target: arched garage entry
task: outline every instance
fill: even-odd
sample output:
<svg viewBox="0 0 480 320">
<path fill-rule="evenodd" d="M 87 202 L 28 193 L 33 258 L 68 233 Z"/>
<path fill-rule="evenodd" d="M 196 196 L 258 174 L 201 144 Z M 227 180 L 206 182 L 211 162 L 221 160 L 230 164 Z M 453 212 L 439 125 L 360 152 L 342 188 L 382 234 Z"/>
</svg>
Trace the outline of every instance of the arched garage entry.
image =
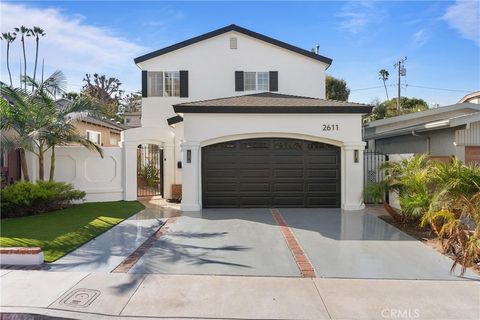
<svg viewBox="0 0 480 320">
<path fill-rule="evenodd" d="M 340 183 L 341 179 L 340 166 L 340 147 L 324 143 L 290 138 L 256 138 L 223 142 L 204 146 L 202 150 L 202 202 L 204 207 L 340 207 Z"/>
</svg>

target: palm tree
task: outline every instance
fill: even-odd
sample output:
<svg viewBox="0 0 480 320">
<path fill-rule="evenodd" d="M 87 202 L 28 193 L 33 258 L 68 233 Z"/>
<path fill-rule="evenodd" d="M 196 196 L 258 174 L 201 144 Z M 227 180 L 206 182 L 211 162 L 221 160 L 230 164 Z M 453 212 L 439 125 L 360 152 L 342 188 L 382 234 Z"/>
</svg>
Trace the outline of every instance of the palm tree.
<svg viewBox="0 0 480 320">
<path fill-rule="evenodd" d="M 103 159 L 103 150 L 97 145 L 79 134 L 74 125 L 75 122 L 85 114 L 89 114 L 97 111 L 88 100 L 81 98 L 62 106 L 57 106 L 57 111 L 55 120 L 45 132 L 44 138 L 51 149 L 51 157 L 49 178 L 50 182 L 54 180 L 55 166 L 56 159 L 55 150 L 56 146 L 61 146 L 76 143 L 81 145 L 90 150 L 98 152 Z"/>
<path fill-rule="evenodd" d="M 13 29 L 16 31 L 16 32 L 21 34 L 21 39 L 23 52 L 24 64 L 24 77 L 28 76 L 27 75 L 26 70 L 26 60 L 25 41 L 25 37 L 29 37 L 31 34 L 31 29 L 28 28 L 22 25 L 22 26 Z M 25 90 L 26 88 L 26 81 L 25 83 Z"/>
<path fill-rule="evenodd" d="M 4 40 L 7 42 L 6 51 L 6 61 L 7 69 L 9 74 L 10 86 L 13 86 L 11 73 L 9 65 L 9 54 L 10 44 L 16 39 L 16 35 L 15 33 L 5 32 L 4 34 L 3 32 L 0 38 L 0 39 Z"/>
<path fill-rule="evenodd" d="M 92 142 L 81 136 L 76 130 L 74 125 L 74 121 L 87 114 L 98 114 L 97 108 L 92 105 L 89 100 L 83 99 L 78 99 L 64 106 L 60 106 L 56 103 L 55 98 L 56 93 L 65 93 L 66 84 L 65 77 L 61 71 L 57 71 L 42 82 L 37 82 L 30 77 L 26 77 L 25 81 L 35 89 L 34 94 L 38 98 L 39 102 L 42 106 L 42 111 L 47 120 L 38 125 L 32 133 L 36 147 L 34 152 L 37 156 L 39 161 L 39 179 L 44 180 L 44 157 L 46 152 L 51 148 L 51 161 L 49 179 L 52 181 L 54 177 L 55 165 L 55 147 L 65 145 L 72 143 L 77 143 L 89 149 L 98 152 L 103 158 L 103 150 Z"/>
<path fill-rule="evenodd" d="M 39 27 L 36 26 L 35 25 L 31 31 L 32 35 L 35 36 L 36 44 L 36 49 L 35 58 L 34 71 L 33 78 L 34 82 L 36 78 L 36 74 L 38 59 L 39 45 L 39 41 L 40 37 L 42 37 L 46 35 L 45 31 Z"/>
<path fill-rule="evenodd" d="M 389 76 L 389 72 L 387 70 L 383 69 L 382 68 L 379 72 L 379 80 L 380 78 L 383 82 L 387 98 L 387 100 L 389 100 L 388 91 L 386 85 L 386 81 L 388 80 Z"/>
</svg>

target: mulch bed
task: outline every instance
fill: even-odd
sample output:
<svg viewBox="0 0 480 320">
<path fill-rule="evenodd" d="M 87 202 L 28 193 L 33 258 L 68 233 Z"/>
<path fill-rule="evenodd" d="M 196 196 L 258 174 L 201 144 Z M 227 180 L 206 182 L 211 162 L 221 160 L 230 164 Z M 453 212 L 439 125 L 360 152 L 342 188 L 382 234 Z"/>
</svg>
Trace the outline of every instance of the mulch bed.
<svg viewBox="0 0 480 320">
<path fill-rule="evenodd" d="M 380 215 L 379 218 L 392 225 L 414 238 L 420 241 L 444 255 L 449 256 L 443 252 L 442 244 L 438 238 L 432 230 L 428 227 L 420 228 L 417 223 L 411 222 L 400 222 L 396 221 L 391 217 L 387 215 Z M 480 275 L 480 265 L 478 264 L 470 268 Z"/>
</svg>

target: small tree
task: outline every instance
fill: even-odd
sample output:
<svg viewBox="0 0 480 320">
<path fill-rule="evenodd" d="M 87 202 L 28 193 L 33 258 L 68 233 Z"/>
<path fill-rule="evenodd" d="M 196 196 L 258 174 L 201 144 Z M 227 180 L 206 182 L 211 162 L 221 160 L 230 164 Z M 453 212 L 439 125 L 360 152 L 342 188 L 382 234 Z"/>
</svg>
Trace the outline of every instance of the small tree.
<svg viewBox="0 0 480 320">
<path fill-rule="evenodd" d="M 350 91 L 345 80 L 341 79 L 338 79 L 331 76 L 326 76 L 326 98 L 329 99 L 343 101 L 347 101 L 349 97 Z"/>
<path fill-rule="evenodd" d="M 121 84 L 122 84 L 119 79 L 112 77 L 107 78 L 105 75 L 100 75 L 95 73 L 94 75 L 87 74 L 83 80 L 85 84 L 82 89 L 81 93 L 90 99 L 93 103 L 97 105 L 102 113 L 111 118 L 116 117 L 123 92 L 120 88 Z"/>
</svg>

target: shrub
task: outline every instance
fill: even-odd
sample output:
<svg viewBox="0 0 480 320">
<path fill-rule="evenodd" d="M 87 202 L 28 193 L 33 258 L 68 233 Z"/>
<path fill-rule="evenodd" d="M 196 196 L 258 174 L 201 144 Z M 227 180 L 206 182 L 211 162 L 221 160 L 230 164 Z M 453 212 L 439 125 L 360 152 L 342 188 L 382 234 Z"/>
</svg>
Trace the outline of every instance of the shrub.
<svg viewBox="0 0 480 320">
<path fill-rule="evenodd" d="M 141 168 L 140 175 L 145 181 L 146 185 L 150 187 L 155 187 L 157 184 L 158 178 L 159 180 L 160 171 L 152 160 L 149 163 Z"/>
<path fill-rule="evenodd" d="M 74 189 L 72 185 L 60 182 L 38 181 L 37 183 L 27 182 L 18 182 L 12 185 L 5 187 L 1 192 L 1 217 L 4 218 L 18 217 L 62 209 L 69 206 L 73 200 L 81 200 L 86 196 L 85 192 Z"/>
</svg>

